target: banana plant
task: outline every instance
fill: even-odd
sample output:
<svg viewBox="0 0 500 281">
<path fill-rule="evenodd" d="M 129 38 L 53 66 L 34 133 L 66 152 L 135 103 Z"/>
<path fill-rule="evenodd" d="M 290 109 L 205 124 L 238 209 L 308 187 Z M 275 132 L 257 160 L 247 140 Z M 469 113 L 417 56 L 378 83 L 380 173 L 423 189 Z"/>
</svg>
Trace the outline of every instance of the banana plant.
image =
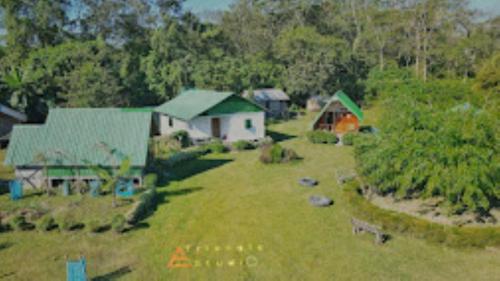
<svg viewBox="0 0 500 281">
<path fill-rule="evenodd" d="M 119 181 L 124 179 L 129 175 L 131 168 L 131 161 L 129 157 L 124 157 L 121 162 L 117 169 L 115 168 L 108 168 L 100 166 L 91 166 L 91 169 L 95 171 L 97 175 L 104 183 L 102 187 L 103 189 L 111 192 L 113 197 L 113 207 L 116 207 L 116 186 Z"/>
</svg>

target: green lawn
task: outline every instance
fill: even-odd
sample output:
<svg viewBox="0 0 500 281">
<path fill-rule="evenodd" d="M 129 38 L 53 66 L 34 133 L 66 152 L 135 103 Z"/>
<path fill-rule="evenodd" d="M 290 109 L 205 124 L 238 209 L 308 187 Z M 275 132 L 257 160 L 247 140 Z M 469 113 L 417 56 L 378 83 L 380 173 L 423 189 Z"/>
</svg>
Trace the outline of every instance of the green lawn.
<svg viewBox="0 0 500 281">
<path fill-rule="evenodd" d="M 121 235 L 110 232 L 93 235 L 84 232 L 39 234 L 34 232 L 13 232 L 0 234 L 0 280 L 32 280 L 35 275 L 40 280 L 62 280 L 65 275 L 65 255 L 72 257 L 82 254 L 87 257 L 89 274 L 93 277 L 119 277 L 123 280 L 157 280 L 451 280 L 493 280 L 500 275 L 500 250 L 451 249 L 407 237 L 396 236 L 383 246 L 375 245 L 371 235 L 354 236 L 351 232 L 349 206 L 343 201 L 342 192 L 335 180 L 335 169 L 353 169 L 352 148 L 308 144 L 303 135 L 311 116 L 301 120 L 272 125 L 271 129 L 281 135 L 283 145 L 294 149 L 305 159 L 296 163 L 266 166 L 258 162 L 258 151 L 211 155 L 181 165 L 171 172 L 175 180 L 159 190 L 160 204 L 155 213 L 144 222 L 141 228 Z M 191 248 L 185 252 L 196 267 L 168 269 L 167 264 L 176 246 L 186 249 L 189 244 Z M 327 208 L 312 208 L 306 199 L 313 194 L 328 195 L 335 200 L 334 206 Z M 299 186 L 296 181 L 303 176 L 313 176 L 321 182 L 318 186 L 311 189 Z M 232 267 L 227 263 L 236 260 Z M 245 259 L 249 264 L 240 265 Z"/>
</svg>

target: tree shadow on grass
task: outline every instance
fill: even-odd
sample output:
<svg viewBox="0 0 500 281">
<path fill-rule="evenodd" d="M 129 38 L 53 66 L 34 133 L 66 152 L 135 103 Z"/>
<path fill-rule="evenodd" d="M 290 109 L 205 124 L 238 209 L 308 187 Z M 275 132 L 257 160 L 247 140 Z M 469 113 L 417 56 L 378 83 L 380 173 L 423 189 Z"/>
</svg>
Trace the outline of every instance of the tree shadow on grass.
<svg viewBox="0 0 500 281">
<path fill-rule="evenodd" d="M 162 168 L 167 171 L 169 175 L 167 179 L 163 179 L 157 184 L 160 186 L 164 186 L 170 181 L 180 181 L 190 177 L 207 171 L 219 167 L 232 161 L 234 161 L 230 159 L 196 159 L 184 162 L 183 162 L 172 168 Z"/>
<path fill-rule="evenodd" d="M 157 194 L 157 204 L 168 203 L 168 198 L 176 196 L 188 195 L 188 194 L 199 191 L 203 189 L 202 187 L 193 187 L 191 188 L 185 188 L 177 190 L 168 191 L 168 190 L 163 191 L 159 191 Z"/>
<path fill-rule="evenodd" d="M 2 242 L 4 243 L 0 243 L 0 251 L 9 248 L 14 245 L 13 243 L 9 242 Z"/>
<path fill-rule="evenodd" d="M 107 281 L 116 280 L 133 271 L 132 270 L 129 266 L 125 266 L 106 274 L 95 277 L 90 280 L 95 281 Z"/>
<path fill-rule="evenodd" d="M 266 134 L 273 139 L 274 142 L 280 142 L 295 138 L 298 136 L 286 134 L 279 132 L 268 130 L 267 130 Z"/>
</svg>

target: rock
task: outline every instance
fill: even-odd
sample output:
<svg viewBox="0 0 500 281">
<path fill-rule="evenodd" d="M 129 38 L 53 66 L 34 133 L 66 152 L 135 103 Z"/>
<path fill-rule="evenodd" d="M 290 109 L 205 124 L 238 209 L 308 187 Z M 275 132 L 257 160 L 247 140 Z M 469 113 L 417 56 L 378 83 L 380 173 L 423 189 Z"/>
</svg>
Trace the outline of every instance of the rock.
<svg viewBox="0 0 500 281">
<path fill-rule="evenodd" d="M 309 177 L 304 177 L 299 180 L 299 184 L 304 185 L 302 186 L 312 187 L 318 184 L 318 181 Z"/>
<path fill-rule="evenodd" d="M 319 207 L 324 207 L 329 206 L 333 204 L 333 200 L 327 197 L 323 196 L 313 195 L 314 196 L 310 196 L 309 201 L 311 205 Z"/>
</svg>

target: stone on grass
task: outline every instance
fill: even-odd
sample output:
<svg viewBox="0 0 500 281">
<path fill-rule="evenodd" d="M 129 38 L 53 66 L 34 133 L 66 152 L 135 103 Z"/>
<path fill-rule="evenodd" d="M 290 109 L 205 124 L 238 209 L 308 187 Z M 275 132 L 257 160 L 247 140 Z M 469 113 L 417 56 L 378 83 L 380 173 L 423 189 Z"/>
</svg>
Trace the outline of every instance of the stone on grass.
<svg viewBox="0 0 500 281">
<path fill-rule="evenodd" d="M 318 181 L 312 178 L 308 177 L 304 177 L 299 180 L 299 184 L 304 186 L 311 187 L 312 187 L 318 184 Z"/>
<path fill-rule="evenodd" d="M 311 205 L 319 207 L 324 207 L 329 206 L 333 204 L 333 200 L 329 198 L 324 196 L 312 195 L 311 197 L 310 195 L 309 201 Z"/>
</svg>

